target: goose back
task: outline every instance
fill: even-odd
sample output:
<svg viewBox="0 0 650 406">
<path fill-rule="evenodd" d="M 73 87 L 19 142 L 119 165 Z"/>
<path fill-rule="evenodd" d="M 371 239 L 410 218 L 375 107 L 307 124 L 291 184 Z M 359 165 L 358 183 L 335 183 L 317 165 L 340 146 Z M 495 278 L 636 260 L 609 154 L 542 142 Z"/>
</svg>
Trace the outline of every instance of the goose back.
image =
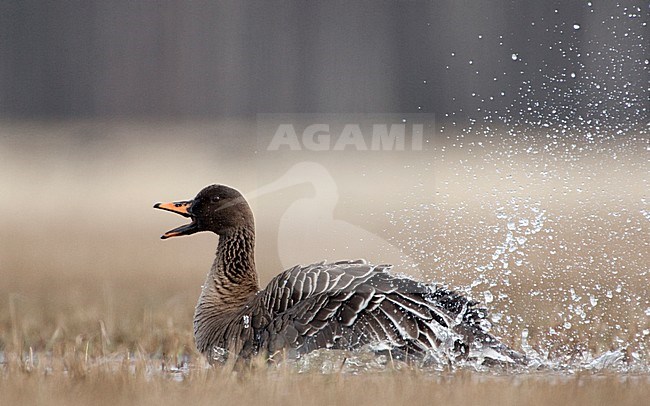
<svg viewBox="0 0 650 406">
<path fill-rule="evenodd" d="M 351 350 L 366 348 L 375 351 L 390 351 L 394 358 L 422 357 L 433 351 L 449 359 L 464 359 L 471 355 L 472 345 L 489 346 L 498 359 L 516 361 L 520 356 L 490 335 L 486 328 L 486 310 L 456 292 L 391 274 L 389 265 L 371 265 L 359 260 L 296 266 L 275 277 L 264 290 L 260 291 L 222 325 L 219 331 L 208 336 L 216 338 L 204 349 L 209 358 L 222 361 L 230 355 L 245 359 L 260 354 L 271 356 L 281 351 L 296 356 L 321 348 Z"/>
</svg>

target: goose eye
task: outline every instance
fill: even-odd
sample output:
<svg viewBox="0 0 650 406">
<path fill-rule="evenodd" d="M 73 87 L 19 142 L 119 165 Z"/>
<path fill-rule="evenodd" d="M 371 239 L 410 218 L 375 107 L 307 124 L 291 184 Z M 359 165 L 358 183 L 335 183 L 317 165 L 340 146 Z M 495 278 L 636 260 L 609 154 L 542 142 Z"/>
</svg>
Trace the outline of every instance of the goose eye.
<svg viewBox="0 0 650 406">
<path fill-rule="evenodd" d="M 215 203 L 219 201 L 220 200 L 220 196 L 215 196 L 211 198 L 212 203 Z"/>
</svg>

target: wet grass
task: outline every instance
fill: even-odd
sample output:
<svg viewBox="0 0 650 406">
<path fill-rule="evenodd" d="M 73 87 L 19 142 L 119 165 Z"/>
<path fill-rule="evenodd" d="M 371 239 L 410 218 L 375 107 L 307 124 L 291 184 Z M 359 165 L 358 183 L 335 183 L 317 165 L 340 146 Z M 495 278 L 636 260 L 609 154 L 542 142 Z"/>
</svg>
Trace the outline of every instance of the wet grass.
<svg viewBox="0 0 650 406">
<path fill-rule="evenodd" d="M 106 357 L 99 359 L 86 359 L 85 354 L 81 351 L 40 359 L 35 365 L 28 359 L 22 362 L 12 359 L 6 360 L 0 373 L 0 398 L 4 404 L 97 405 L 224 404 L 316 405 L 340 404 L 345 405 L 410 404 L 417 405 L 440 404 L 459 405 L 482 404 L 517 405 L 523 404 L 540 405 L 565 404 L 569 402 L 576 405 L 644 405 L 650 393 L 650 378 L 646 375 L 623 375 L 608 373 L 580 373 L 568 375 L 549 373 L 532 373 L 521 375 L 496 375 L 466 371 L 429 373 L 409 368 L 396 369 L 352 375 L 343 373 L 322 374 L 316 371 L 300 373 L 290 368 L 256 368 L 234 372 L 217 368 L 208 368 L 197 359 L 179 380 L 179 373 L 162 360 L 152 360 L 137 356 L 133 359 Z"/>
</svg>

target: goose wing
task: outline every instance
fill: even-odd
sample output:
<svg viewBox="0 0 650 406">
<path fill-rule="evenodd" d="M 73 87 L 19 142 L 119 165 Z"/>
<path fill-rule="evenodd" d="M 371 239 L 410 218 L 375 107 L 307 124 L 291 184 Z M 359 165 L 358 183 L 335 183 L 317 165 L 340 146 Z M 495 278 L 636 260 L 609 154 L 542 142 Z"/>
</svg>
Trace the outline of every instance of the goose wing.
<svg viewBox="0 0 650 406">
<path fill-rule="evenodd" d="M 441 348 L 451 357 L 467 356 L 469 352 L 468 344 L 476 340 L 497 342 L 481 327 L 487 312 L 458 293 L 387 273 L 391 266 L 384 265 L 374 266 L 361 261 L 346 261 L 342 262 L 313 264 L 305 267 L 295 267 L 276 277 L 263 292 L 262 300 L 265 308 L 270 310 L 270 320 L 262 335 L 268 351 L 272 353 L 289 348 L 303 354 L 318 348 L 356 349 L 367 345 L 376 350 L 390 349 L 408 353 L 420 353 Z"/>
</svg>

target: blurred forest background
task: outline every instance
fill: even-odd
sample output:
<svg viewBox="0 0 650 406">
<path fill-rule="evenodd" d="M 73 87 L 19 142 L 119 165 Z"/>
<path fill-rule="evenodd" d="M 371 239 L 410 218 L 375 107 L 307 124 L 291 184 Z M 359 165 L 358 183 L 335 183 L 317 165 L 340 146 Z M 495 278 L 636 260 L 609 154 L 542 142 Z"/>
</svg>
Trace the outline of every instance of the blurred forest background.
<svg viewBox="0 0 650 406">
<path fill-rule="evenodd" d="M 645 1 L 485 1 L 459 0 L 419 1 L 270 1 L 75 1 L 3 0 L 0 4 L 0 115 L 4 117 L 101 117 L 211 118 L 254 115 L 258 113 L 313 113 L 416 112 L 437 113 L 443 121 L 445 113 L 455 112 L 461 120 L 480 116 L 486 109 L 502 110 L 516 103 L 523 82 L 528 81 L 533 91 L 543 91 L 549 75 L 577 73 L 579 77 L 592 77 L 616 87 L 627 83 L 647 99 L 648 71 L 626 62 L 610 72 L 611 57 L 625 57 L 629 61 L 647 59 L 649 43 L 640 39 L 647 33 L 648 6 Z M 590 89 L 568 100 L 578 109 L 589 109 L 585 102 L 603 89 Z M 576 82 L 553 83 L 558 93 L 569 92 Z M 612 43 L 625 47 L 625 55 L 613 55 Z M 603 107 L 616 107 L 620 100 L 604 100 Z M 626 119 L 609 114 L 609 121 Z"/>
</svg>

